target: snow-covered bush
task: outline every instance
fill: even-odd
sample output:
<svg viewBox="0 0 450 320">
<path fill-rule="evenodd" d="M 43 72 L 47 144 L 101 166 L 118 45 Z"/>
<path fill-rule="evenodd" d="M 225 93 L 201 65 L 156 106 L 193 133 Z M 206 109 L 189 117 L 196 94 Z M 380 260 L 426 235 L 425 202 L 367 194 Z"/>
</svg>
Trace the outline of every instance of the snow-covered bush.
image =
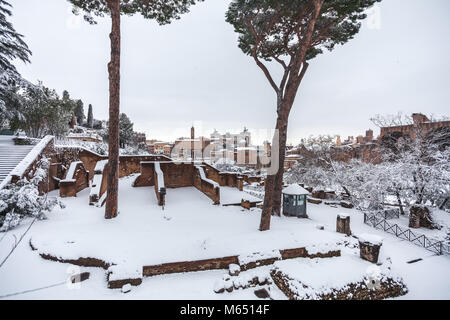
<svg viewBox="0 0 450 320">
<path fill-rule="evenodd" d="M 149 154 L 146 148 L 142 148 L 142 146 L 136 145 L 138 146 L 128 145 L 124 148 L 120 148 L 119 151 L 120 155 L 147 155 Z"/>
<path fill-rule="evenodd" d="M 235 161 L 231 159 L 227 158 L 220 158 L 211 165 L 215 168 L 221 172 L 234 173 L 252 175 L 260 175 L 260 171 L 255 169 L 246 167 L 247 166 L 236 165 Z"/>
<path fill-rule="evenodd" d="M 444 208 L 450 197 L 450 129 L 426 134 L 418 132 L 415 140 L 405 138 L 394 142 L 387 146 L 382 143 L 378 146 L 378 150 L 382 157 L 382 162 L 378 164 L 368 163 L 358 159 L 353 159 L 347 162 L 343 161 L 336 161 L 333 156 L 333 149 L 329 143 L 325 143 L 320 139 L 310 139 L 304 146 L 300 161 L 285 173 L 284 178 L 286 183 L 303 183 L 317 189 L 330 189 L 347 194 L 354 205 L 362 209 L 377 210 L 382 209 L 385 203 L 396 203 L 403 214 L 403 208 L 413 205 L 424 205 Z"/>
<path fill-rule="evenodd" d="M 65 207 L 60 201 L 55 198 L 49 198 L 45 195 L 39 195 L 38 185 L 42 181 L 47 178 L 47 173 L 49 166 L 49 162 L 47 159 L 43 158 L 40 162 L 35 172 L 34 176 L 31 180 L 23 179 L 14 184 L 10 184 L 0 191 L 0 231 L 6 231 L 13 228 L 19 224 L 21 220 L 27 217 L 35 217 L 38 219 L 45 219 L 45 214 L 50 211 L 56 206 Z"/>
</svg>

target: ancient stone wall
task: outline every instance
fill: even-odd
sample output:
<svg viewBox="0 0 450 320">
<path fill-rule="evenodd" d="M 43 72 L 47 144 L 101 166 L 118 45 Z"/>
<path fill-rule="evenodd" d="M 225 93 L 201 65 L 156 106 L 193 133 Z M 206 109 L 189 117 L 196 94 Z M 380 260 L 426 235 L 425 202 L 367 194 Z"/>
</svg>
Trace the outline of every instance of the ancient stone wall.
<svg viewBox="0 0 450 320">
<path fill-rule="evenodd" d="M 238 263 L 238 256 L 231 256 L 227 257 L 192 261 L 186 261 L 170 263 L 161 264 L 152 266 L 143 266 L 143 276 L 153 276 L 157 275 L 174 273 L 189 272 L 209 270 L 218 269 L 228 269 L 229 265 Z"/>
<path fill-rule="evenodd" d="M 50 164 L 54 162 L 55 155 L 54 146 L 54 140 L 55 139 L 51 138 L 46 145 L 42 150 L 36 157 L 36 159 L 25 168 L 23 172 L 20 176 L 13 174 L 11 178 L 11 183 L 15 183 L 21 179 L 25 177 L 30 180 L 34 175 L 35 172 L 38 167 L 39 163 L 44 156 L 49 160 Z M 51 191 L 50 186 L 50 175 L 48 171 L 47 178 L 40 182 L 38 186 L 39 194 L 41 195 L 49 191 Z M 33 148 L 31 152 L 33 152 Z"/>
<path fill-rule="evenodd" d="M 166 188 L 176 188 L 193 186 L 194 184 L 193 178 L 194 174 L 194 165 L 191 163 L 160 163 L 161 170 L 163 171 L 164 175 L 165 184 Z"/>
<path fill-rule="evenodd" d="M 75 197 L 77 193 L 89 186 L 89 175 L 84 166 L 82 162 L 79 162 L 76 166 L 73 177 L 67 177 L 67 175 L 65 180 L 61 180 L 59 185 L 60 189 L 60 197 Z"/>
<path fill-rule="evenodd" d="M 220 204 L 220 188 L 208 181 L 202 179 L 200 174 L 199 169 L 195 168 L 193 179 L 194 187 L 195 187 L 200 191 L 206 195 L 212 200 L 214 204 Z"/>
</svg>

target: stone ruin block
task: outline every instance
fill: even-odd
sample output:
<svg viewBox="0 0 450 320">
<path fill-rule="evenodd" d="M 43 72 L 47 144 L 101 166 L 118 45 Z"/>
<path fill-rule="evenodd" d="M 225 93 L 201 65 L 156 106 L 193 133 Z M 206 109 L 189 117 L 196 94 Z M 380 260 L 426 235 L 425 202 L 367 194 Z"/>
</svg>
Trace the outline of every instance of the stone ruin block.
<svg viewBox="0 0 450 320">
<path fill-rule="evenodd" d="M 430 211 L 427 207 L 423 206 L 412 206 L 410 209 L 409 223 L 409 227 L 414 228 L 418 228 L 422 227 L 430 229 L 434 229 L 434 224 L 433 224 L 431 216 Z"/>
<path fill-rule="evenodd" d="M 382 243 L 383 238 L 375 235 L 369 234 L 362 234 L 358 236 L 360 251 L 360 257 L 363 259 L 373 263 L 378 263 L 378 259 L 380 250 Z"/>
<path fill-rule="evenodd" d="M 251 202 L 247 200 L 241 199 L 241 207 L 246 208 L 244 209 L 250 210 L 251 206 Z"/>
<path fill-rule="evenodd" d="M 223 275 L 222 279 L 218 279 L 214 284 L 214 289 L 213 289 L 215 293 L 232 292 L 233 290 L 246 289 L 259 286 L 263 286 L 272 284 L 271 278 L 269 274 L 265 271 L 256 271 L 252 270 L 240 274 L 236 276 L 231 276 L 228 274 Z"/>
<path fill-rule="evenodd" d="M 229 275 L 232 276 L 238 276 L 240 273 L 241 269 L 239 265 L 235 264 L 230 264 L 229 267 Z"/>
<path fill-rule="evenodd" d="M 350 256 L 324 259 L 301 259 L 277 261 L 271 270 L 270 274 L 274 284 L 291 300 L 376 300 L 390 298 L 405 295 L 408 291 L 401 278 L 391 273 L 388 268 L 378 268 L 375 273 L 374 270 L 368 270 L 368 263 Z"/>
<path fill-rule="evenodd" d="M 272 250 L 265 252 L 257 252 L 245 255 L 238 255 L 238 262 L 241 270 L 243 271 L 255 268 L 260 266 L 273 264 L 275 261 L 283 259 L 279 250 Z"/>
<path fill-rule="evenodd" d="M 337 217 L 336 228 L 336 232 L 345 234 L 349 236 L 350 234 L 351 236 L 350 221 L 350 216 L 345 214 L 338 214 Z"/>
<path fill-rule="evenodd" d="M 351 202 L 347 201 L 340 201 L 340 203 L 338 203 L 342 206 L 341 207 L 349 209 L 354 208 L 354 206 Z"/>
<path fill-rule="evenodd" d="M 65 179 L 59 182 L 60 190 L 60 197 L 75 197 L 78 192 L 88 187 L 89 185 L 89 172 L 85 168 L 81 161 L 75 161 L 77 162 L 72 162 L 66 174 Z"/>
<path fill-rule="evenodd" d="M 113 289 L 119 289 L 123 287 L 128 284 L 134 286 L 138 286 L 142 283 L 142 279 L 143 275 L 142 272 L 142 268 L 136 267 L 136 268 L 128 266 L 113 265 L 108 268 L 107 272 L 107 276 L 108 288 Z"/>
<path fill-rule="evenodd" d="M 322 200 L 320 199 L 311 198 L 307 197 L 307 202 L 315 204 L 321 204 L 322 202 Z"/>
<path fill-rule="evenodd" d="M 313 198 L 322 199 L 326 199 L 327 197 L 326 192 L 323 190 L 317 190 L 312 192 L 312 196 Z"/>
</svg>

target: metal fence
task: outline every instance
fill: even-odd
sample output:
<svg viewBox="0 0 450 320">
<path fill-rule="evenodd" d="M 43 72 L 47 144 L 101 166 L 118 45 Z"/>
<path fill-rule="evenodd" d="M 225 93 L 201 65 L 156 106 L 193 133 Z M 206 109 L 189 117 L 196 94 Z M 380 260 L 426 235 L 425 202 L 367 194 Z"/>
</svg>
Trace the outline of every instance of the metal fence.
<svg viewBox="0 0 450 320">
<path fill-rule="evenodd" d="M 373 227 L 384 231 L 404 240 L 406 240 L 414 244 L 422 247 L 439 255 L 450 255 L 450 245 L 443 241 L 439 241 L 428 237 L 423 234 L 411 231 L 410 229 L 405 227 L 401 227 L 397 224 L 387 221 L 384 217 L 374 214 L 364 213 L 364 223 L 365 223 Z"/>
</svg>

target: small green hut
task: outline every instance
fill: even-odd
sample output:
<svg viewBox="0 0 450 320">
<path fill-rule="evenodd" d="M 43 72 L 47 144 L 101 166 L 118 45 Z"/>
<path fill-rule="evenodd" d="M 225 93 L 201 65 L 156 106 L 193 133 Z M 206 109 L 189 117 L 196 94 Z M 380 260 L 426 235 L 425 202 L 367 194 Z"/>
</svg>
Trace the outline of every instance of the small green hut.
<svg viewBox="0 0 450 320">
<path fill-rule="evenodd" d="M 306 196 L 310 193 L 304 188 L 297 184 L 292 184 L 282 190 L 283 196 L 283 214 L 286 216 L 296 216 L 300 218 L 307 218 L 306 206 Z"/>
</svg>

